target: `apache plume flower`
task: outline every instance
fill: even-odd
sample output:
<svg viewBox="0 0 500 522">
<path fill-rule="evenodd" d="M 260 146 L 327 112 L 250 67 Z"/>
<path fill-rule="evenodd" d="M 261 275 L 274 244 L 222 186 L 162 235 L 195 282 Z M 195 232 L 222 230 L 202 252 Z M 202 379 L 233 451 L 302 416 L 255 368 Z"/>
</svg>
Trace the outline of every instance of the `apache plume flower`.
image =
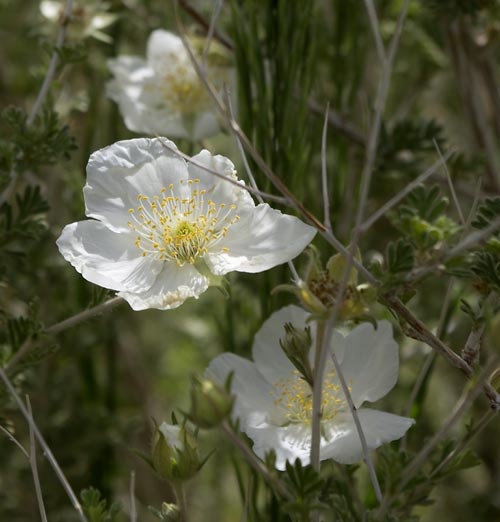
<svg viewBox="0 0 500 522">
<path fill-rule="evenodd" d="M 222 384 L 233 371 L 232 391 L 236 398 L 232 416 L 239 419 L 241 428 L 254 442 L 253 450 L 262 459 L 271 448 L 276 452 L 276 468 L 284 470 L 286 461 L 293 462 L 297 457 L 305 465 L 309 463 L 311 446 L 312 392 L 310 385 L 290 361 L 280 347 L 280 340 L 284 335 L 284 324 L 293 324 L 295 328 L 304 329 L 308 315 L 305 311 L 295 306 L 288 306 L 273 314 L 256 335 L 253 347 L 253 362 L 233 354 L 225 353 L 215 358 L 208 367 L 207 376 Z M 392 336 L 392 326 L 386 321 L 380 321 L 376 330 L 368 323 L 357 326 L 346 337 L 334 331 L 330 349 L 335 351 L 358 413 L 369 448 L 374 449 L 387 442 L 401 438 L 415 421 L 411 419 L 360 406 L 366 401 L 373 402 L 386 395 L 396 384 L 398 373 L 398 347 Z M 321 460 L 332 459 L 342 463 L 351 464 L 363 458 L 363 452 L 357 431 L 332 363 L 326 365 L 323 385 L 320 454 Z M 314 342 L 315 325 L 311 325 L 311 335 Z"/>
<path fill-rule="evenodd" d="M 118 103 L 126 125 L 131 131 L 156 135 L 161 135 L 198 140 L 205 138 L 218 132 L 219 126 L 214 110 L 212 101 L 192 64 L 190 57 L 181 39 L 172 33 L 162 30 L 154 30 L 148 39 L 146 59 L 134 56 L 120 56 L 107 62 L 114 77 L 108 84 L 107 89 L 108 96 Z M 207 75 L 219 86 L 228 81 L 230 74 L 224 54 L 217 43 L 213 42 L 211 47 L 212 51 L 207 58 Z M 191 42 L 195 51 L 199 47 L 203 48 L 194 37 Z"/>
<path fill-rule="evenodd" d="M 298 255 L 314 237 L 315 230 L 294 217 L 285 215 L 266 204 L 256 205 L 237 177 L 232 161 L 204 150 L 192 158 L 193 162 L 218 172 L 222 179 L 191 163 L 185 161 L 175 154 L 176 145 L 164 138 L 147 139 L 143 138 L 118 142 L 91 155 L 87 168 L 87 181 L 84 191 L 86 214 L 91 219 L 70 224 L 65 227 L 57 242 L 60 252 L 88 281 L 116 291 L 136 310 L 151 308 L 170 309 L 179 306 L 189 297 L 197 297 L 211 285 L 220 284 L 220 277 L 232 271 L 257 273 L 286 262 Z"/>
</svg>

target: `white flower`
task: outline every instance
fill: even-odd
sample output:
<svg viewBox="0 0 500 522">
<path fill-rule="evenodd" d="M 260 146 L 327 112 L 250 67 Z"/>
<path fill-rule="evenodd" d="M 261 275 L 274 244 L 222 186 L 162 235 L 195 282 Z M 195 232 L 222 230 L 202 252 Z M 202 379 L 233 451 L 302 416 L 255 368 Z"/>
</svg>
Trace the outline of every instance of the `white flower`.
<svg viewBox="0 0 500 522">
<path fill-rule="evenodd" d="M 314 237 L 315 230 L 294 217 L 285 215 L 266 204 L 256 205 L 247 191 L 240 187 L 242 180 L 235 185 L 185 161 L 168 148 L 176 149 L 176 145 L 164 138 L 147 139 L 143 138 L 118 142 L 92 154 L 87 165 L 87 181 L 84 191 L 86 214 L 91 219 L 66 225 L 57 243 L 60 252 L 88 281 L 116 291 L 136 310 L 151 308 L 170 309 L 178 306 L 190 297 L 197 297 L 220 277 L 231 271 L 260 272 L 288 261 L 298 255 Z M 227 158 L 202 150 L 192 161 L 216 171 L 230 180 L 237 181 L 233 164 Z"/>
<path fill-rule="evenodd" d="M 89 37 L 93 37 L 105 43 L 112 43 L 112 38 L 102 31 L 111 25 L 118 19 L 118 15 L 107 12 L 110 7 L 109 3 L 96 0 L 87 0 L 83 1 L 75 2 L 74 1 L 68 25 L 68 28 L 71 38 L 78 39 Z M 66 5 L 66 1 L 62 0 L 42 0 L 40 7 L 41 14 L 52 23 L 61 24 Z"/>
<path fill-rule="evenodd" d="M 162 30 L 154 30 L 148 39 L 146 59 L 134 56 L 122 56 L 109 60 L 108 65 L 114 77 L 107 85 L 107 95 L 118 103 L 126 125 L 130 130 L 142 133 L 200 140 L 218 132 L 219 126 L 211 98 L 199 78 L 181 39 L 172 33 Z M 228 68 L 211 65 L 215 60 L 208 60 L 207 75 L 219 85 L 228 80 Z"/>
<path fill-rule="evenodd" d="M 209 377 L 222 383 L 233 371 L 232 390 L 236 397 L 232 416 L 239 418 L 241 428 L 254 442 L 253 450 L 262 459 L 271 448 L 276 452 L 276 468 L 284 470 L 286 461 L 293 462 L 298 457 L 305 466 L 310 460 L 312 404 L 311 388 L 302 378 L 281 349 L 279 341 L 285 334 L 283 326 L 287 321 L 297 328 L 304 328 L 308 314 L 297 306 L 288 306 L 273 314 L 256 334 L 253 347 L 253 362 L 228 352 L 213 359 L 206 372 Z M 414 422 L 409 418 L 367 408 L 360 408 L 364 401 L 375 401 L 386 395 L 396 384 L 398 373 L 398 347 L 392 336 L 391 323 L 380 321 L 376 330 L 368 323 L 357 326 L 345 337 L 334 331 L 331 347 L 337 355 L 344 376 L 349 385 L 352 398 L 357 409 L 368 447 L 373 450 L 382 444 L 402 437 Z M 363 459 L 363 452 L 354 422 L 330 359 L 326 367 L 323 389 L 320 452 L 320 460 L 333 459 L 346 465 Z M 311 325 L 313 341 L 315 337 L 315 326 Z"/>
</svg>

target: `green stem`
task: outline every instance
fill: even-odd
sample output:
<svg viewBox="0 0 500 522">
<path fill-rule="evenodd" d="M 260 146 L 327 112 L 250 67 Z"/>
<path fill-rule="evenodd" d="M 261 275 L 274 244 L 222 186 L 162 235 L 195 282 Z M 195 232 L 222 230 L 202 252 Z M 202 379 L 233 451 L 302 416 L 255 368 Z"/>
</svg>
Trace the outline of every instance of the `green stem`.
<svg viewBox="0 0 500 522">
<path fill-rule="evenodd" d="M 172 484 L 176 498 L 176 502 L 180 509 L 180 522 L 187 522 L 188 518 L 187 517 L 187 506 L 185 490 L 184 486 L 182 482 L 173 482 Z"/>
</svg>

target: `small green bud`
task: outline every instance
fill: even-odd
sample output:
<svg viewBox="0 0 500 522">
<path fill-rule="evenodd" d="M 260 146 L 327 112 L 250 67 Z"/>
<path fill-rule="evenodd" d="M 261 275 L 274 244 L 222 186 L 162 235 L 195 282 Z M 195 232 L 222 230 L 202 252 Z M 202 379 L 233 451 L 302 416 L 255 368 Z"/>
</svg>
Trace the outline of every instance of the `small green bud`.
<svg viewBox="0 0 500 522">
<path fill-rule="evenodd" d="M 234 398 L 231 394 L 228 386 L 224 387 L 209 379 L 194 376 L 192 381 L 191 392 L 191 408 L 188 417 L 193 424 L 204 429 L 209 429 L 217 426 L 230 415 L 234 402 Z"/>
<path fill-rule="evenodd" d="M 196 438 L 183 427 L 168 424 L 164 422 L 160 426 L 156 428 L 153 436 L 152 449 L 152 463 L 155 470 L 162 478 L 173 481 L 181 481 L 189 479 L 197 473 L 202 464 L 199 459 Z"/>
<path fill-rule="evenodd" d="M 309 358 L 309 354 L 312 344 L 312 340 L 309 326 L 302 330 L 296 328 L 290 323 L 285 323 L 284 327 L 285 331 L 285 336 L 280 341 L 281 347 L 288 358 L 301 374 L 306 381 L 312 385 L 313 380 L 313 376 Z"/>
</svg>

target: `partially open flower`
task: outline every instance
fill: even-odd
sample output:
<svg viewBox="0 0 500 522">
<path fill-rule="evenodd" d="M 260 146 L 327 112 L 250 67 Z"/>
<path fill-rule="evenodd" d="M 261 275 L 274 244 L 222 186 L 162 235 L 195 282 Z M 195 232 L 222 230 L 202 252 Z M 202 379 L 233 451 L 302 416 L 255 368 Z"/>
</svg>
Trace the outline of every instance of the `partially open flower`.
<svg viewBox="0 0 500 522">
<path fill-rule="evenodd" d="M 91 219 L 70 224 L 65 227 L 57 242 L 60 252 L 89 282 L 117 291 L 136 310 L 151 308 L 170 309 L 179 306 L 189 297 L 197 297 L 211 285 L 220 285 L 222 276 L 232 271 L 255 273 L 267 270 L 297 256 L 313 238 L 316 230 L 294 217 L 283 214 L 266 204 L 256 204 L 236 176 L 234 166 L 230 160 L 203 150 L 192 158 L 194 162 L 219 173 L 221 178 L 179 157 L 175 152 L 176 145 L 164 138 L 121 141 L 91 154 L 87 168 L 87 181 L 84 191 L 87 216 Z"/>
<path fill-rule="evenodd" d="M 311 445 L 312 391 L 310 386 L 286 356 L 279 343 L 284 324 L 291 323 L 299 330 L 305 327 L 308 314 L 297 306 L 288 306 L 272 315 L 256 335 L 253 347 L 253 363 L 229 352 L 216 357 L 208 367 L 207 376 L 222 383 L 233 372 L 232 391 L 236 398 L 232 415 L 239 419 L 241 428 L 254 442 L 253 450 L 262 459 L 269 450 L 275 450 L 277 469 L 284 470 L 286 461 L 293 462 L 298 458 L 305 465 L 309 463 Z M 373 402 L 386 395 L 395 385 L 398 375 L 398 347 L 392 336 L 392 326 L 386 321 L 380 321 L 376 330 L 368 322 L 358 326 L 345 337 L 337 332 L 333 333 L 330 349 L 335 351 L 358 413 L 368 447 L 373 450 L 382 444 L 402 437 L 414 422 L 412 419 L 360 406 L 366 401 Z M 341 463 L 351 464 L 363 459 L 363 452 L 357 431 L 333 365 L 329 359 L 325 369 L 323 388 L 320 451 L 320 460 L 333 459 Z M 311 335 L 314 341 L 316 334 L 315 325 L 311 325 Z"/>
<path fill-rule="evenodd" d="M 122 56 L 109 60 L 108 65 L 114 77 L 108 84 L 107 89 L 108 96 L 118 103 L 126 125 L 131 130 L 135 132 L 199 140 L 218 133 L 219 125 L 210 96 L 199 78 L 181 38 L 167 31 L 155 29 L 150 36 L 147 45 L 146 59 L 134 56 Z M 224 61 L 219 58 L 224 54 L 214 52 L 208 56 L 206 69 L 208 77 L 219 87 L 230 78 L 230 69 Z M 217 42 L 213 42 L 212 47 L 220 47 Z M 193 45 L 194 52 L 201 46 Z"/>
<path fill-rule="evenodd" d="M 163 478 L 173 481 L 180 481 L 187 480 L 192 477 L 198 472 L 202 465 L 201 461 L 198 454 L 198 446 L 196 438 L 184 428 L 176 425 L 171 425 L 164 422 L 154 431 L 151 453 L 151 458 L 152 464 L 156 472 Z"/>
</svg>

